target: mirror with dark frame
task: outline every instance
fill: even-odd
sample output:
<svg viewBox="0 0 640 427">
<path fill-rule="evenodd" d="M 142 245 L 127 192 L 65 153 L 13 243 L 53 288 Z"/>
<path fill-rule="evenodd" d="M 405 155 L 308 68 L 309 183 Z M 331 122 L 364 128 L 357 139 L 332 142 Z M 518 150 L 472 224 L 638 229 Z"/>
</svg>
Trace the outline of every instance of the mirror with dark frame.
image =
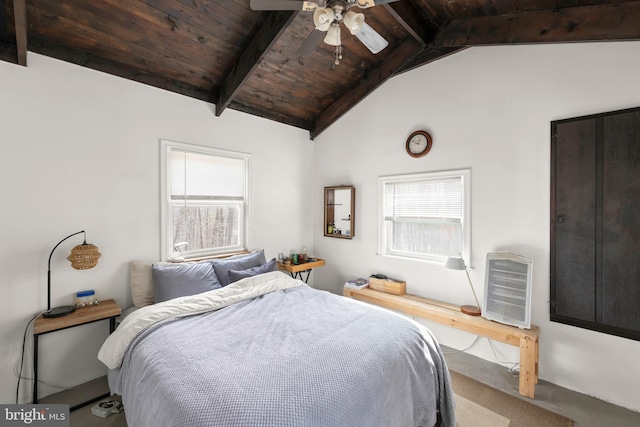
<svg viewBox="0 0 640 427">
<path fill-rule="evenodd" d="M 324 236 L 348 239 L 353 239 L 355 232 L 355 188 L 352 186 L 334 186 L 332 187 L 325 187 L 324 202 Z"/>
</svg>

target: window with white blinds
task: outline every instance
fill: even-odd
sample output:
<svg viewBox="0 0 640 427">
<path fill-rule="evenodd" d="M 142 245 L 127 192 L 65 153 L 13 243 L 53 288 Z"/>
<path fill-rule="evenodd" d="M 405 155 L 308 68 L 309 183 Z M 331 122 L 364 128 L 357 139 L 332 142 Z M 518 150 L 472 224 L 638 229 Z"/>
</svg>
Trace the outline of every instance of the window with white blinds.
<svg viewBox="0 0 640 427">
<path fill-rule="evenodd" d="M 179 256 L 192 257 L 236 251 L 246 248 L 246 224 L 249 156 L 245 154 L 162 140 L 163 207 L 162 224 L 162 259 Z M 176 243 L 185 243 L 178 252 L 175 248 Z"/>
<path fill-rule="evenodd" d="M 173 148 L 169 150 L 170 162 L 171 182 L 170 192 L 172 200 L 225 200 L 229 199 L 240 200 L 244 199 L 246 183 L 245 159 L 208 154 L 195 153 Z"/>
<path fill-rule="evenodd" d="M 386 177 L 379 177 L 380 212 L 379 252 L 384 255 L 396 256 L 442 262 L 449 256 L 455 256 L 461 253 L 469 260 L 470 230 L 468 224 L 470 198 L 468 189 L 470 174 L 469 170 L 450 171 Z"/>
</svg>

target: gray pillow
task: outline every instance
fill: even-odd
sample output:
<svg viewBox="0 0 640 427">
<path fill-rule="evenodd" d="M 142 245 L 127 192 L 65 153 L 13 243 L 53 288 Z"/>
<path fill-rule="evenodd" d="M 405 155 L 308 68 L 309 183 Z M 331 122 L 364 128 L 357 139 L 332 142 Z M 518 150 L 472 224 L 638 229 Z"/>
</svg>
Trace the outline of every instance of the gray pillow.
<svg viewBox="0 0 640 427">
<path fill-rule="evenodd" d="M 260 266 L 266 264 L 266 259 L 264 254 L 264 250 L 258 250 L 246 255 L 225 259 L 216 260 L 210 261 L 222 286 L 225 286 L 229 284 L 228 277 L 228 271 L 233 270 L 238 271 Z"/>
<path fill-rule="evenodd" d="M 274 271 L 278 271 L 276 259 L 274 258 L 267 263 L 260 266 L 238 271 L 236 270 L 228 270 L 228 280 L 229 284 L 244 278 L 250 277 L 261 274 Z"/>
<path fill-rule="evenodd" d="M 214 270 L 209 262 L 195 262 L 193 263 L 182 263 L 173 265 L 157 264 L 152 264 L 152 278 L 154 298 L 156 303 L 179 297 L 197 294 L 222 287 Z"/>
</svg>

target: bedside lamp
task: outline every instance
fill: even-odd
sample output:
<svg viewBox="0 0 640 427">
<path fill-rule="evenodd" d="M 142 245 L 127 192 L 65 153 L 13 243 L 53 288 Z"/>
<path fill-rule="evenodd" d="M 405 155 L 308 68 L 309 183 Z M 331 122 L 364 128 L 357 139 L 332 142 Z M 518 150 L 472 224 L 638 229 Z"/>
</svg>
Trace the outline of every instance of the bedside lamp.
<svg viewBox="0 0 640 427">
<path fill-rule="evenodd" d="M 472 291 L 477 305 L 476 306 L 466 305 L 461 306 L 460 309 L 463 313 L 473 316 L 479 316 L 481 313 L 481 309 L 474 289 L 469 275 L 467 267 L 460 253 L 460 257 L 449 257 L 445 263 L 445 267 L 450 269 L 457 270 L 465 270 Z"/>
<path fill-rule="evenodd" d="M 71 262 L 71 266 L 77 270 L 91 269 L 97 265 L 98 260 L 101 255 L 96 246 L 92 244 L 87 244 L 85 231 L 83 230 L 72 234 L 66 237 L 56 244 L 51 252 L 48 262 L 48 286 L 47 290 L 48 294 L 48 300 L 47 311 L 43 313 L 43 317 L 48 318 L 60 317 L 70 314 L 75 311 L 75 306 L 63 306 L 51 308 L 51 259 L 54 252 L 57 247 L 66 240 L 78 234 L 84 233 L 84 243 L 76 246 L 71 250 L 71 254 L 66 258 Z"/>
</svg>

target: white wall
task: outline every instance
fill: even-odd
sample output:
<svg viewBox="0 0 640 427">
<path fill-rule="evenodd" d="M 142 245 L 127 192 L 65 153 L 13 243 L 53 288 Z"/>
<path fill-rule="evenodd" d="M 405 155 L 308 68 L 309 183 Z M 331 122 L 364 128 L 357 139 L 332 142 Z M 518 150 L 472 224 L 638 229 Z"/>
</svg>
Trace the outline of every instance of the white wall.
<svg viewBox="0 0 640 427">
<path fill-rule="evenodd" d="M 209 104 L 30 53 L 27 68 L 0 61 L 0 178 L 4 185 L 4 201 L 0 210 L 0 346 L 0 403 L 15 402 L 15 367 L 21 353 L 22 335 L 28 319 L 46 307 L 46 265 L 51 248 L 65 236 L 83 228 L 104 255 L 95 269 L 74 271 L 65 259 L 71 247 L 81 242 L 72 238 L 56 250 L 53 261 L 53 305 L 69 303 L 74 292 L 93 287 L 101 298 L 115 298 L 120 305 L 129 305 L 127 263 L 132 259 L 156 259 L 159 255 L 159 138 L 252 152 L 255 212 L 251 246 L 265 248 L 268 256 L 306 246 L 314 256 L 326 257 L 328 265 L 313 271 L 316 286 L 339 292 L 345 279 L 380 272 L 406 280 L 410 292 L 454 303 L 472 302 L 464 275 L 424 263 L 377 257 L 377 176 L 470 167 L 472 171 L 472 279 L 481 297 L 486 252 L 509 249 L 535 258 L 532 321 L 541 327 L 541 378 L 640 411 L 640 371 L 633 368 L 640 357 L 640 342 L 548 322 L 549 274 L 549 121 L 640 105 L 640 89 L 636 76 L 640 67 L 640 42 L 625 43 L 476 48 L 468 50 L 391 79 L 311 143 L 306 132 L 229 110 L 216 119 Z M 72 386 L 105 373 L 94 354 L 106 335 L 106 321 L 44 336 L 41 340 L 41 379 L 53 385 Z M 353 183 L 356 187 L 356 237 L 352 240 L 322 237 L 323 186 Z M 414 130 L 425 128 L 433 134 L 434 147 L 424 159 L 411 159 L 404 151 L 404 140 Z M 465 349 L 475 337 L 429 323 L 442 344 Z M 497 344 L 500 360 L 518 361 L 516 349 Z M 470 352 L 495 362 L 493 354 L 484 340 Z M 29 381 L 22 388 L 20 402 L 31 400 Z M 43 386 L 42 395 L 57 390 Z"/>
<path fill-rule="evenodd" d="M 252 248 L 264 248 L 268 258 L 293 248 L 312 247 L 311 207 L 312 145 L 307 132 L 230 110 L 215 118 L 213 105 L 34 54 L 29 53 L 27 68 L 0 61 L 0 182 L 4 183 L 0 223 L 0 344 L 0 403 L 14 403 L 17 378 L 13 372 L 20 355 L 24 328 L 31 317 L 46 308 L 47 260 L 56 243 L 69 234 L 84 229 L 90 242 L 98 246 L 102 256 L 96 269 L 74 271 L 65 258 L 72 247 L 82 242 L 81 235 L 69 239 L 55 251 L 52 261 L 52 306 L 70 304 L 75 291 L 94 288 L 100 299 L 114 298 L 123 307 L 131 304 L 128 288 L 128 262 L 134 259 L 157 260 L 160 252 L 159 195 L 159 138 L 251 153 L 253 221 L 250 232 Z M 40 379 L 49 384 L 69 387 L 103 375 L 107 371 L 95 357 L 100 344 L 107 337 L 107 321 L 42 336 L 40 348 Z M 25 382 L 21 390 L 20 402 L 31 401 L 30 382 Z M 41 396 L 58 390 L 42 385 Z M 31 364 L 27 363 L 25 375 L 29 375 Z"/>
<path fill-rule="evenodd" d="M 532 300 L 532 322 L 541 327 L 540 374 L 542 379 L 640 411 L 640 370 L 633 368 L 640 358 L 640 342 L 549 322 L 550 121 L 554 120 L 640 106 L 640 42 L 621 43 L 493 47 L 470 49 L 391 79 L 316 139 L 314 146 L 315 179 L 314 228 L 316 255 L 327 259 L 327 267 L 314 270 L 316 286 L 340 293 L 342 283 L 347 279 L 379 272 L 407 281 L 407 292 L 458 304 L 474 303 L 464 274 L 427 263 L 376 256 L 377 238 L 377 176 L 471 167 L 472 203 L 472 279 L 480 298 L 483 292 L 484 261 L 487 251 L 508 250 L 534 257 L 534 286 Z M 352 183 L 356 188 L 356 232 L 353 241 L 322 237 L 322 187 Z M 423 159 L 413 159 L 406 154 L 404 144 L 407 136 L 418 128 L 430 131 L 435 141 L 431 152 Z M 460 349 L 469 347 L 475 336 L 426 322 L 443 344 Z M 499 360 L 518 362 L 517 348 L 496 344 Z M 491 361 L 497 361 L 485 339 L 469 352 Z"/>
</svg>

